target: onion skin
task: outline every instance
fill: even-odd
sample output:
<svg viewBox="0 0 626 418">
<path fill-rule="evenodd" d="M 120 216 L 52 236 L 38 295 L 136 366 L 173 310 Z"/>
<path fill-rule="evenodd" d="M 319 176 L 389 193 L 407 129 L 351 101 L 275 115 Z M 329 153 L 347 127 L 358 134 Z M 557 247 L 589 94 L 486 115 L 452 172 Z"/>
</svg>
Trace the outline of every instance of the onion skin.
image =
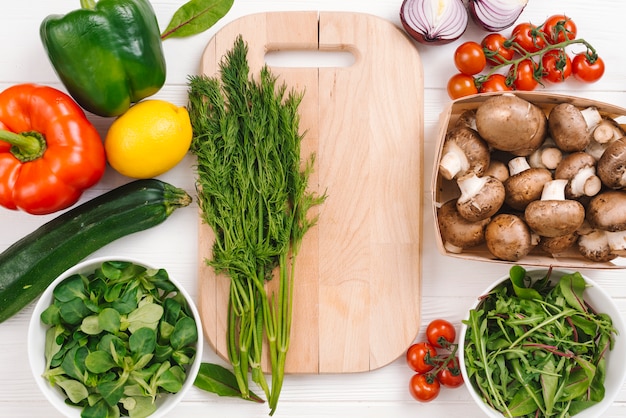
<svg viewBox="0 0 626 418">
<path fill-rule="evenodd" d="M 469 0 L 467 7 L 474 22 L 485 30 L 491 32 L 498 32 L 510 27 L 516 22 L 527 4 L 529 0 Z"/>
<path fill-rule="evenodd" d="M 414 39 L 422 44 L 437 45 L 441 45 L 449 43 L 461 37 L 465 31 L 468 25 L 469 17 L 462 0 L 404 0 L 400 9 L 400 20 L 406 32 Z"/>
</svg>

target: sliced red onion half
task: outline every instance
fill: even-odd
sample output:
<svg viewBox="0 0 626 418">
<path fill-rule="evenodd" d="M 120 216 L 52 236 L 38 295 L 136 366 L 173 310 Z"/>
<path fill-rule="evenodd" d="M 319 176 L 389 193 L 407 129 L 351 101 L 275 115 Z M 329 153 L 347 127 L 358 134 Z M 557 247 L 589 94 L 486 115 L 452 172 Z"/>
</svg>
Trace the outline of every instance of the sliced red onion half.
<svg viewBox="0 0 626 418">
<path fill-rule="evenodd" d="M 469 19 L 467 11 L 462 0 L 404 0 L 400 10 L 400 17 L 403 27 L 409 35 L 420 43 L 429 44 L 444 44 L 449 43 L 459 38 L 465 31 L 467 27 Z"/>
<path fill-rule="evenodd" d="M 513 25 L 524 9 L 529 0 L 470 0 L 468 6 L 471 15 L 474 21 L 483 28 L 488 31 L 494 32 L 498 32 Z"/>
</svg>

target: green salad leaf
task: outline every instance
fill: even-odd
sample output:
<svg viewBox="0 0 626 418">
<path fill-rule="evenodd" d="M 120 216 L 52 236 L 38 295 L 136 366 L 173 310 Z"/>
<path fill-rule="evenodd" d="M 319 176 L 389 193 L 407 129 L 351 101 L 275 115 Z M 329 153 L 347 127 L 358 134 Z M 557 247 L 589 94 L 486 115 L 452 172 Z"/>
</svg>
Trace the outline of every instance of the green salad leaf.
<svg viewBox="0 0 626 418">
<path fill-rule="evenodd" d="M 486 295 L 465 321 L 467 328 L 464 350 L 465 362 L 470 383 L 488 405 L 509 417 L 568 417 L 602 401 L 605 392 L 604 381 L 606 374 L 606 354 L 613 346 L 616 332 L 609 315 L 597 313 L 586 304 L 584 298 L 587 284 L 580 273 L 565 274 L 558 278 L 550 277 L 551 270 L 542 278 L 532 279 L 521 266 L 513 266 L 510 270 L 509 278 Z"/>
<path fill-rule="evenodd" d="M 46 366 L 42 375 L 67 396 L 67 403 L 82 408 L 81 417 L 100 418 L 121 416 L 146 417 L 156 410 L 155 400 L 160 394 L 180 392 L 186 377 L 187 369 L 195 358 L 198 335 L 196 324 L 186 300 L 171 281 L 165 269 L 151 270 L 129 262 L 112 261 L 104 263 L 90 275 L 72 274 L 53 290 L 53 302 L 40 316 L 41 322 L 49 326 L 46 334 L 45 349 Z"/>
</svg>

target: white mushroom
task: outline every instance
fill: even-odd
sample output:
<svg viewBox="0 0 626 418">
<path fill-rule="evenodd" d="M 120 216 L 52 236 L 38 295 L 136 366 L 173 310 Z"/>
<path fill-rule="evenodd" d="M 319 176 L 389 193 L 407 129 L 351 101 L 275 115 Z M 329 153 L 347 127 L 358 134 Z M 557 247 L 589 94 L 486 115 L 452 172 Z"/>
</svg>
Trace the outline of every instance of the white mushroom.
<svg viewBox="0 0 626 418">
<path fill-rule="evenodd" d="M 464 127 L 459 127 L 453 129 L 447 133 L 442 150 L 442 154 L 439 166 L 439 172 L 446 180 L 451 180 L 463 175 L 471 171 L 481 176 L 489 165 L 490 159 L 490 153 L 487 145 L 475 130 Z"/>
<path fill-rule="evenodd" d="M 470 173 L 456 180 L 461 192 L 456 204 L 457 210 L 462 217 L 471 222 L 481 221 L 494 215 L 500 208 L 504 201 L 505 193 L 504 184 L 494 177 L 488 176 L 479 177 L 474 173 Z"/>
<path fill-rule="evenodd" d="M 539 236 L 533 233 L 521 217 L 513 214 L 503 213 L 495 216 L 487 226 L 485 230 L 485 240 L 488 249 L 493 256 L 499 259 L 507 261 L 517 261 L 526 256 L 539 242 Z"/>
<path fill-rule="evenodd" d="M 568 152 L 583 151 L 590 143 L 596 125 L 601 121 L 602 117 L 595 107 L 589 107 L 582 110 L 570 103 L 560 103 L 551 110 L 548 119 L 549 132 L 556 145 L 564 152 Z"/>
<path fill-rule="evenodd" d="M 530 167 L 525 157 L 517 157 L 508 162 L 509 167 L 510 177 L 503 183 L 505 188 L 505 202 L 514 209 L 523 211 L 530 202 L 540 199 L 543 189 L 545 183 L 552 180 L 552 173 L 547 169 Z"/>
<path fill-rule="evenodd" d="M 491 218 L 476 222 L 470 222 L 464 219 L 458 212 L 456 208 L 456 199 L 452 199 L 443 204 L 438 210 L 437 215 L 438 224 L 440 231 L 446 250 L 452 253 L 460 253 L 465 249 L 473 247 L 484 243 L 485 239 L 485 228 Z"/>
<path fill-rule="evenodd" d="M 565 188 L 567 180 L 560 179 L 553 180 L 545 184 L 541 198 L 528 204 L 524 213 L 524 218 L 531 229 L 540 236 L 551 237 L 563 236 L 574 232 L 582 225 L 585 219 L 585 211 L 583 205 L 578 201 L 569 199 L 565 199 Z"/>
<path fill-rule="evenodd" d="M 556 168 L 554 175 L 554 179 L 564 179 L 568 181 L 565 191 L 565 196 L 570 199 L 585 196 L 593 196 L 600 192 L 602 185 L 600 178 L 596 174 L 596 161 L 592 156 L 581 151 L 572 153 L 566 156 Z"/>
<path fill-rule="evenodd" d="M 609 144 L 597 163 L 597 173 L 603 184 L 612 189 L 617 189 L 626 188 L 626 137 L 622 137 L 622 138 L 615 140 Z"/>
</svg>

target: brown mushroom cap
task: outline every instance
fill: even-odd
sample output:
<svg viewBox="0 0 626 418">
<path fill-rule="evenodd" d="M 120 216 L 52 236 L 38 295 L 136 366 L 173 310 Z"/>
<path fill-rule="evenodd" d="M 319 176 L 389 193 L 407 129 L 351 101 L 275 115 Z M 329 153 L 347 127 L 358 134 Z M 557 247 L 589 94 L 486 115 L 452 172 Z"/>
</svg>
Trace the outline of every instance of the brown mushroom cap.
<svg viewBox="0 0 626 418">
<path fill-rule="evenodd" d="M 539 247 L 545 252 L 553 255 L 563 253 L 569 249 L 577 242 L 578 236 L 577 232 L 572 232 L 572 233 L 560 236 L 554 237 L 541 237 L 539 244 Z"/>
<path fill-rule="evenodd" d="M 600 193 L 591 199 L 587 207 L 587 219 L 592 228 L 608 231 L 619 231 L 626 230 L 626 191 L 618 190 L 613 190 Z"/>
<path fill-rule="evenodd" d="M 560 103 L 551 110 L 548 119 L 548 127 L 550 135 L 559 149 L 565 152 L 583 151 L 589 144 L 592 138 L 593 130 L 601 118 L 598 113 L 596 123 L 588 122 L 585 118 L 585 114 L 577 107 L 570 103 Z M 586 109 L 590 113 L 592 108 Z"/>
<path fill-rule="evenodd" d="M 494 177 L 502 182 L 506 181 L 510 176 L 509 171 L 507 165 L 503 162 L 492 158 L 490 163 L 487 169 L 483 175 L 486 176 L 490 176 Z"/>
<path fill-rule="evenodd" d="M 475 130 L 465 127 L 458 127 L 449 131 L 446 135 L 443 146 L 441 159 L 439 165 L 440 174 L 446 179 L 450 180 L 456 178 L 469 172 L 474 172 L 481 177 L 490 164 L 490 152 L 487 144 L 478 134 Z"/>
<path fill-rule="evenodd" d="M 594 196 L 601 190 L 602 184 L 600 179 L 596 174 L 596 162 L 594 158 L 585 152 L 580 151 L 571 153 L 564 157 L 556 168 L 554 174 L 554 179 L 564 179 L 569 181 L 565 189 L 565 196 L 569 198 L 577 198 L 583 196 Z"/>
<path fill-rule="evenodd" d="M 544 186 L 547 182 L 552 180 L 552 174 L 548 169 L 542 168 L 537 168 L 529 167 L 515 174 L 515 169 L 511 170 L 511 175 L 503 184 L 505 188 L 505 203 L 517 210 L 524 210 L 530 202 L 540 199 Z M 513 160 L 521 161 L 520 157 Z M 510 165 L 514 162 L 511 160 Z"/>
<path fill-rule="evenodd" d="M 485 230 L 485 239 L 487 247 L 493 256 L 499 259 L 507 261 L 518 261 L 529 253 L 534 247 L 537 244 L 530 229 L 524 221 L 518 216 L 513 214 L 504 213 L 495 216 L 487 226 Z"/>
<path fill-rule="evenodd" d="M 597 174 L 603 184 L 612 189 L 620 189 L 626 187 L 626 137 L 623 137 L 610 143 L 602 154 L 597 163 Z"/>
<path fill-rule="evenodd" d="M 537 106 L 512 94 L 504 94 L 487 98 L 476 110 L 476 125 L 478 133 L 491 147 L 502 151 L 506 151 L 518 156 L 527 156 L 540 147 L 547 134 L 547 118 L 544 112 Z"/>
<path fill-rule="evenodd" d="M 471 222 L 481 221 L 494 215 L 500 208 L 504 202 L 505 194 L 505 190 L 503 184 L 496 178 L 489 176 L 478 177 L 473 172 L 460 178 L 457 182 L 461 191 L 461 195 L 458 199 L 456 204 L 457 210 L 462 217 Z"/>
<path fill-rule="evenodd" d="M 563 179 L 557 179 L 546 183 L 542 192 L 541 199 L 531 202 L 526 208 L 524 214 L 524 218 L 529 227 L 536 233 L 541 236 L 550 237 L 555 237 L 569 234 L 575 232 L 582 226 L 585 219 L 585 210 L 582 204 L 576 200 L 565 199 L 565 188 L 568 180 Z"/>
<path fill-rule="evenodd" d="M 470 222 L 464 219 L 458 212 L 456 208 L 456 199 L 452 199 L 443 204 L 438 210 L 437 215 L 438 226 L 445 246 L 448 251 L 455 253 L 461 252 L 464 249 L 470 248 L 484 243 L 485 237 L 485 228 L 491 218 L 476 222 Z"/>
<path fill-rule="evenodd" d="M 579 202 L 575 200 L 537 200 L 530 203 L 525 210 L 524 217 L 529 227 L 535 232 L 541 236 L 550 237 L 555 237 L 569 234 L 575 232 L 582 224 L 585 218 L 585 211 L 583 205 Z"/>
</svg>

